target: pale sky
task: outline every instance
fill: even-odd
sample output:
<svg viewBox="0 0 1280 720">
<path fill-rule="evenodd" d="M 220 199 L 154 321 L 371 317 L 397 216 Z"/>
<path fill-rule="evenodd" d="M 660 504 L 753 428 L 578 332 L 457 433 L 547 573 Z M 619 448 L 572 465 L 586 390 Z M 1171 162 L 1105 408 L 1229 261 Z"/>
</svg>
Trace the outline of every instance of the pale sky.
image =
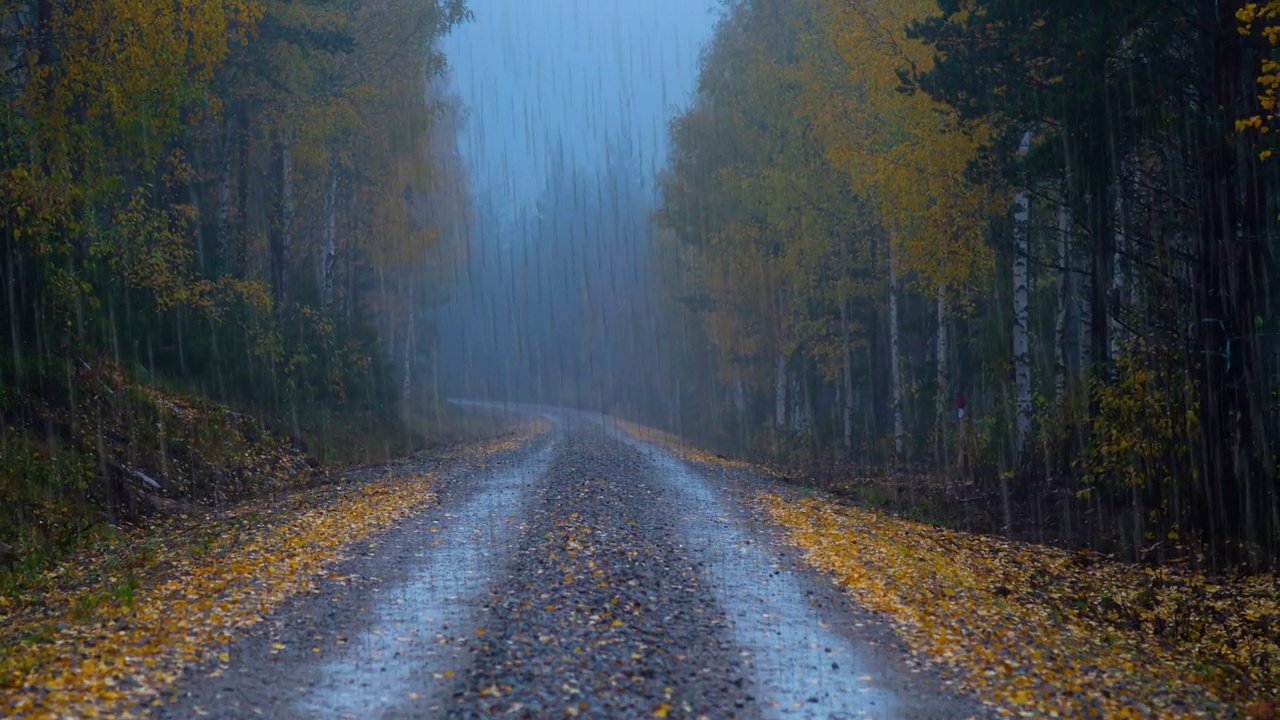
<svg viewBox="0 0 1280 720">
<path fill-rule="evenodd" d="M 699 53 L 710 37 L 719 14 L 720 0 L 469 0 L 475 19 L 456 31 L 442 43 L 450 62 L 453 85 L 471 115 L 458 142 L 470 165 L 477 203 L 505 207 L 507 217 L 537 197 L 547 175 L 548 155 L 562 141 L 570 162 L 591 171 L 601 168 L 607 142 L 636 142 L 648 183 L 664 162 L 667 121 L 688 104 L 696 79 Z"/>
</svg>

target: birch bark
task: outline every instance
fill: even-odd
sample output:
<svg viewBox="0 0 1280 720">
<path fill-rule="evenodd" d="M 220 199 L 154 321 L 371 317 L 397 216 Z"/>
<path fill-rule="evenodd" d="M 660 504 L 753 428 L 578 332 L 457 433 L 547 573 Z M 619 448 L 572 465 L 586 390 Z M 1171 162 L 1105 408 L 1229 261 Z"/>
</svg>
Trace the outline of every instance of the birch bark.
<svg viewBox="0 0 1280 720">
<path fill-rule="evenodd" d="M 336 197 L 338 178 L 336 170 L 331 168 L 325 189 L 324 200 L 324 220 L 322 236 L 321 265 L 322 283 L 322 306 L 327 310 L 332 307 L 334 296 L 334 270 L 336 254 Z"/>
<path fill-rule="evenodd" d="M 1015 448 L 1019 475 L 1029 466 L 1031 429 L 1031 372 L 1029 348 L 1029 273 L 1028 268 L 1030 200 L 1027 188 L 1021 186 L 1016 193 L 1013 223 L 1015 254 L 1013 262 L 1013 346 L 1015 413 Z M 1019 150 L 1020 156 L 1027 153 L 1031 140 L 1031 130 L 1023 132 Z"/>
</svg>

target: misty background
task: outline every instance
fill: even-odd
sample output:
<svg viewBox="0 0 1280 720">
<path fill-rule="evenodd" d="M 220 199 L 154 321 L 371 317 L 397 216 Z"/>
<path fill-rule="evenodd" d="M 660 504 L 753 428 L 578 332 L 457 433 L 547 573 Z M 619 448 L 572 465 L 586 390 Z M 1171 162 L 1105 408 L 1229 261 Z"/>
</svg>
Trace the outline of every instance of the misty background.
<svg viewBox="0 0 1280 720">
<path fill-rule="evenodd" d="M 668 122 L 689 104 L 696 83 L 699 57 L 720 18 L 717 0 L 660 0 L 653 2 L 563 0 L 535 3 L 480 0 L 469 5 L 475 17 L 442 40 L 441 48 L 450 61 L 452 86 L 463 109 L 458 146 L 468 165 L 474 207 L 469 235 L 469 256 L 447 302 L 433 309 L 438 333 L 437 396 L 536 401 L 616 411 L 660 390 L 649 383 L 656 361 L 655 275 L 650 238 L 656 173 L 666 164 Z"/>
</svg>

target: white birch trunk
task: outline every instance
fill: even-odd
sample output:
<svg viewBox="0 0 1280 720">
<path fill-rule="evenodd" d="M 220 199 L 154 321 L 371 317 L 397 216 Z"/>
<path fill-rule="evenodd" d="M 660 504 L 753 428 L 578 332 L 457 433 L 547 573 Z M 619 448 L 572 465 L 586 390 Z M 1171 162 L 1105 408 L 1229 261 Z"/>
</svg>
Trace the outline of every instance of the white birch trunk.
<svg viewBox="0 0 1280 720">
<path fill-rule="evenodd" d="M 216 215 L 216 254 L 219 259 L 227 257 L 230 229 L 230 217 L 232 202 L 233 152 L 233 127 L 232 120 L 228 117 L 224 134 L 224 141 L 222 151 L 222 161 L 219 173 Z"/>
<path fill-rule="evenodd" d="M 1030 198 L 1027 190 L 1024 186 L 1016 192 L 1013 227 L 1015 251 L 1013 265 L 1013 346 L 1015 406 L 1015 446 L 1018 473 L 1023 473 L 1029 464 L 1031 431 L 1031 369 L 1029 349 L 1029 275 L 1028 270 Z M 1024 156 L 1029 149 L 1032 132 L 1027 129 L 1022 136 L 1019 152 Z"/>
<path fill-rule="evenodd" d="M 811 424 L 808 411 L 807 393 L 799 373 L 791 372 L 790 377 L 791 425 L 793 432 L 802 433 L 808 430 Z"/>
<path fill-rule="evenodd" d="M 1124 338 L 1124 328 L 1121 322 L 1121 312 L 1124 305 L 1125 288 L 1126 284 L 1124 274 L 1124 254 L 1126 250 L 1127 239 L 1125 231 L 1125 210 L 1122 198 L 1124 190 L 1124 182 L 1118 182 L 1115 190 L 1116 194 L 1114 202 L 1114 246 L 1111 279 L 1110 305 L 1107 316 L 1110 327 L 1110 356 L 1113 361 L 1119 356 Z"/>
<path fill-rule="evenodd" d="M 893 260 L 892 237 L 889 243 L 889 308 L 891 368 L 894 432 L 894 446 L 895 462 L 900 461 L 905 453 L 905 431 L 902 412 L 903 396 L 900 344 L 897 279 Z"/>
<path fill-rule="evenodd" d="M 338 179 L 336 170 L 331 169 L 326 186 L 324 196 L 324 220 L 322 236 L 321 267 L 322 307 L 327 310 L 332 307 L 334 295 L 334 271 L 336 255 L 336 195 Z"/>
<path fill-rule="evenodd" d="M 1070 288 L 1072 282 L 1071 263 L 1071 214 L 1067 202 L 1065 185 L 1062 199 L 1059 206 L 1058 221 L 1059 237 L 1057 247 L 1059 270 L 1059 284 L 1057 296 L 1054 335 L 1054 394 L 1055 405 L 1061 407 L 1065 399 L 1067 383 L 1066 329 L 1069 312 Z"/>
</svg>

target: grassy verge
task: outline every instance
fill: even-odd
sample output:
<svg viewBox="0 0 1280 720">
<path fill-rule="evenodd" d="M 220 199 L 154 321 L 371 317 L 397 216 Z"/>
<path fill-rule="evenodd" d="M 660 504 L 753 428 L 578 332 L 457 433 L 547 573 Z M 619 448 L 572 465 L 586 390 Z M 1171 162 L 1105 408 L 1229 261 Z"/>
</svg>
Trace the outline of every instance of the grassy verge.
<svg viewBox="0 0 1280 720">
<path fill-rule="evenodd" d="M 1155 568 L 1113 561 L 1095 553 L 1075 552 L 943 527 L 982 523 L 964 505 L 974 488 L 927 477 L 886 478 L 881 472 L 826 482 L 795 482 L 785 471 L 753 465 L 691 448 L 677 436 L 625 422 L 624 430 L 642 439 L 664 445 L 687 460 L 727 467 L 748 467 L 818 492 L 760 493 L 752 502 L 782 527 L 810 564 L 829 575 L 858 602 L 888 618 L 916 656 L 944 669 L 959 686 L 992 703 L 1008 716 L 1076 718 L 1149 718 L 1242 717 L 1260 720 L 1280 719 L 1280 577 L 1272 574 L 1216 579 L 1173 564 Z"/>
<path fill-rule="evenodd" d="M 147 518 L 171 516 L 248 497 L 269 495 L 307 485 L 316 470 L 314 461 L 257 419 L 216 404 L 127 379 L 111 364 L 84 365 L 55 387 L 34 382 L 27 387 L 8 388 L 0 413 L 0 598 L 9 597 L 70 554 L 86 546 L 112 541 L 120 531 Z"/>
<path fill-rule="evenodd" d="M 730 458 L 722 454 L 705 451 L 690 445 L 675 435 L 653 428 L 629 421 L 617 419 L 615 421 L 620 428 L 637 439 L 662 445 L 686 460 L 742 469 L 753 469 L 776 474 L 776 471 L 757 464 Z"/>
<path fill-rule="evenodd" d="M 229 663 L 232 638 L 258 622 L 288 597 L 312 589 L 351 548 L 376 542 L 376 537 L 402 519 L 435 502 L 431 476 L 385 472 L 361 482 L 339 482 L 244 502 L 222 512 L 170 517 L 131 532 L 116 532 L 40 576 L 16 595 L 0 597 L 0 717 L 44 718 L 101 716 L 160 702 L 164 690 L 188 664 L 198 662 Z M 453 454 L 480 457 L 515 447 L 539 430 L 532 427 L 492 442 L 456 449 Z"/>
<path fill-rule="evenodd" d="M 376 416 L 368 413 L 355 415 L 329 412 L 322 409 L 306 413 L 306 419 L 299 423 L 300 436 L 298 444 L 321 465 L 333 467 L 382 463 L 423 450 L 498 436 L 509 429 L 498 419 L 463 412 L 447 403 L 442 403 L 437 407 L 414 413 L 408 419 Z M 277 423 L 274 428 L 277 433 L 287 436 L 289 429 L 285 423 Z"/>
<path fill-rule="evenodd" d="M 757 497 L 757 504 L 784 528 L 811 565 L 828 573 L 860 603 L 887 616 L 915 653 L 944 668 L 965 688 L 1012 714 L 1039 717 L 1276 717 L 1280 698 L 1280 583 L 1275 576 L 1255 576 L 1234 580 L 1212 580 L 1199 574 L 1167 568 L 1156 570 L 1107 561 L 1094 556 L 948 530 L 815 497 L 798 501 L 767 493 Z"/>
<path fill-rule="evenodd" d="M 81 363 L 71 370 L 31 365 L 26 383 L 0 387 L 0 603 L 42 582 L 42 577 L 72 553 L 117 542 L 123 528 L 199 513 L 243 499 L 269 497 L 315 484 L 332 470 L 353 465 L 385 462 L 426 448 L 499 435 L 505 430 L 494 421 L 469 416 L 447 406 L 407 421 L 353 409 L 340 413 L 317 407 L 296 413 L 298 423 L 262 421 L 271 415 L 248 408 L 233 409 L 180 391 L 176 384 L 153 378 L 128 378 L 112 363 Z M 291 424 L 301 437 L 290 437 Z"/>
</svg>

